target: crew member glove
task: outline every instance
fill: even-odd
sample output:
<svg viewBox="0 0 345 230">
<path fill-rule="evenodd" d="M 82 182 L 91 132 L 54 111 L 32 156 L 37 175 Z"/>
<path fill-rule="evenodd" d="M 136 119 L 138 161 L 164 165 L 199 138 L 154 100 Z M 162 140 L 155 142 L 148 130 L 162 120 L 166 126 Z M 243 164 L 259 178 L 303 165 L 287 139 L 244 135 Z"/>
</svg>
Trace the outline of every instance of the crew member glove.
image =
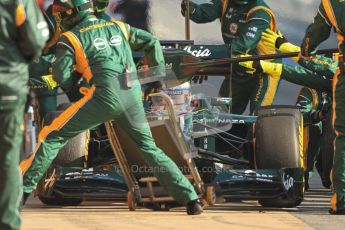
<svg viewBox="0 0 345 230">
<path fill-rule="evenodd" d="M 187 9 L 187 0 L 182 0 L 181 5 L 181 13 L 184 17 Z M 195 7 L 196 9 L 195 5 L 197 5 L 191 1 L 189 1 L 189 15 L 192 15 L 195 11 Z"/>
<path fill-rule="evenodd" d="M 52 90 L 53 89 L 57 87 L 58 85 L 56 81 L 54 80 L 52 75 L 46 75 L 41 77 L 43 81 L 47 84 L 48 89 Z"/>
<path fill-rule="evenodd" d="M 292 52 L 300 52 L 300 47 L 297 46 L 287 41 L 285 37 L 278 31 L 278 33 L 275 32 L 269 29 L 267 29 L 262 33 L 262 37 L 261 37 L 263 44 L 269 47 L 274 48 L 278 50 L 283 53 Z M 299 59 L 298 55 L 297 57 L 292 57 L 293 61 L 297 62 Z"/>
<path fill-rule="evenodd" d="M 273 49 L 277 49 L 279 50 L 282 44 L 287 43 L 287 42 L 286 38 L 282 35 L 280 31 L 277 32 L 277 33 L 273 31 L 270 29 L 266 29 L 261 35 L 262 42 L 267 46 L 268 46 Z"/>
<path fill-rule="evenodd" d="M 191 80 L 194 84 L 202 84 L 203 82 L 208 80 L 208 76 L 206 75 L 196 75 L 192 77 Z"/>
<path fill-rule="evenodd" d="M 250 74 L 256 74 L 265 73 L 272 76 L 276 76 L 280 77 L 280 76 L 282 73 L 282 64 L 280 63 L 274 63 L 262 60 L 258 61 L 251 61 L 241 62 L 238 64 L 246 68 L 247 70 L 246 72 Z"/>
<path fill-rule="evenodd" d="M 315 111 L 313 115 L 312 116 L 313 122 L 316 123 L 325 119 L 326 119 L 327 116 L 332 106 L 331 102 L 331 98 L 329 98 L 326 92 L 323 92 L 322 95 L 323 100 L 322 102 L 322 106 L 320 110 Z"/>
</svg>

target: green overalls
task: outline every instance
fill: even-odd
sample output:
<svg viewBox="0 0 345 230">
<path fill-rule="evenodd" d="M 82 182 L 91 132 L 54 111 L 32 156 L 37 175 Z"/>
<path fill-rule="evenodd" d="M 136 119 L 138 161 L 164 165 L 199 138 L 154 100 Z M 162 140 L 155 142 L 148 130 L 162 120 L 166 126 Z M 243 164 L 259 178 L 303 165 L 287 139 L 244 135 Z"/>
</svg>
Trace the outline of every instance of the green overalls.
<svg viewBox="0 0 345 230">
<path fill-rule="evenodd" d="M 141 98 L 141 88 L 133 72 L 132 77 L 133 82 L 131 88 L 126 84 L 125 71 L 136 72 L 130 45 L 138 39 L 138 47 L 142 40 L 135 34 L 130 33 L 125 23 L 116 23 L 98 19 L 94 16 L 88 16 L 78 24 L 70 31 L 63 34 L 59 39 L 56 55 L 56 60 L 53 65 L 53 77 L 63 87 L 68 88 L 71 84 L 71 74 L 74 64 L 77 69 L 90 84 L 90 88 L 81 88 L 84 97 L 68 108 L 48 126 L 44 127 L 40 133 L 38 143 L 34 152 L 33 156 L 20 164 L 22 172 L 26 172 L 23 180 L 25 193 L 31 193 L 48 168 L 60 149 L 66 144 L 69 139 L 86 130 L 113 119 L 133 139 L 148 165 L 155 169 L 160 167 L 161 171 L 153 170 L 160 183 L 179 203 L 184 205 L 190 201 L 198 198 L 193 187 L 171 159 L 165 155 L 163 151 L 156 146 L 151 134 L 145 115 Z M 154 59 L 159 61 L 158 65 L 164 66 L 163 54 L 156 51 L 152 53 L 158 56 Z M 148 51 L 153 47 L 143 41 L 142 47 L 146 45 Z M 140 30 L 141 34 L 149 33 Z M 157 39 L 150 41 L 156 43 Z M 138 28 L 136 33 L 140 33 Z"/>
<path fill-rule="evenodd" d="M 334 195 L 331 200 L 332 211 L 336 212 L 340 210 L 345 211 L 345 129 L 345 75 L 343 62 L 340 58 L 339 63 L 339 68 L 337 73 L 333 79 L 333 123 L 336 134 L 335 145 L 335 153 L 334 157 L 332 179 L 333 181 Z M 317 14 L 314 19 L 314 21 L 307 29 L 305 37 L 301 46 L 301 53 L 305 56 L 309 56 L 315 52 L 319 44 L 329 37 L 332 27 L 336 30 L 338 36 L 340 54 L 343 55 L 345 51 L 344 35 L 345 27 L 345 20 L 344 16 L 345 8 L 345 2 L 337 0 L 322 0 Z"/>
<path fill-rule="evenodd" d="M 320 117 L 319 113 L 323 110 L 325 105 L 326 106 L 330 104 L 332 100 L 326 92 L 317 91 L 313 89 L 305 87 L 302 87 L 298 95 L 296 105 L 301 111 L 303 115 L 304 125 L 304 132 L 306 140 L 304 152 L 305 168 L 305 182 L 308 187 L 308 180 L 313 176 L 314 164 L 316 163 L 320 165 L 321 161 L 321 156 L 322 134 L 323 121 Z"/>
<path fill-rule="evenodd" d="M 0 230 L 16 229 L 20 228 L 19 204 L 22 196 L 21 185 L 21 177 L 18 169 L 18 165 L 24 127 L 23 123 L 25 102 L 27 97 L 28 63 L 40 55 L 41 51 L 48 37 L 49 33 L 47 26 L 39 9 L 34 1 L 22 0 L 24 1 L 14 0 L 10 1 L 0 1 L 0 19 L 1 23 L 0 30 L 0 134 Z"/>
</svg>

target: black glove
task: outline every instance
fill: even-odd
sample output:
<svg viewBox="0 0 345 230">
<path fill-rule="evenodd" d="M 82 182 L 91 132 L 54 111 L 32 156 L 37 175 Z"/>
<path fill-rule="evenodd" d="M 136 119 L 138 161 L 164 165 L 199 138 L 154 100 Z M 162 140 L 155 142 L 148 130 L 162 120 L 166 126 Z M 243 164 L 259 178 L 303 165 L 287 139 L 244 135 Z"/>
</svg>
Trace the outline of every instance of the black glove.
<svg viewBox="0 0 345 230">
<path fill-rule="evenodd" d="M 193 76 L 191 80 L 194 84 L 201 84 L 204 82 L 202 81 L 206 81 L 208 80 L 208 76 L 206 75 L 195 75 L 197 76 Z"/>
<path fill-rule="evenodd" d="M 321 118 L 324 119 L 325 119 L 329 112 L 332 108 L 332 99 L 326 92 L 322 92 L 322 99 L 323 99 L 322 103 L 322 107 L 320 113 Z"/>
<path fill-rule="evenodd" d="M 184 17 L 185 15 L 185 14 L 187 6 L 187 0 L 182 0 L 181 5 L 181 13 Z M 191 1 L 189 1 L 189 15 L 192 15 L 195 11 L 195 7 L 196 9 L 195 5 L 197 5 Z"/>
<path fill-rule="evenodd" d="M 322 95 L 322 100 L 323 98 L 322 105 L 322 106 L 320 110 L 315 111 L 313 115 L 312 114 L 313 122 L 315 122 L 316 123 L 320 121 L 325 120 L 328 115 L 330 110 L 332 106 L 331 99 L 327 94 L 328 93 L 323 92 Z"/>
<path fill-rule="evenodd" d="M 278 37 L 276 40 L 275 45 L 276 49 L 279 49 L 281 45 L 288 42 L 286 38 L 283 36 L 282 37 Z"/>
</svg>

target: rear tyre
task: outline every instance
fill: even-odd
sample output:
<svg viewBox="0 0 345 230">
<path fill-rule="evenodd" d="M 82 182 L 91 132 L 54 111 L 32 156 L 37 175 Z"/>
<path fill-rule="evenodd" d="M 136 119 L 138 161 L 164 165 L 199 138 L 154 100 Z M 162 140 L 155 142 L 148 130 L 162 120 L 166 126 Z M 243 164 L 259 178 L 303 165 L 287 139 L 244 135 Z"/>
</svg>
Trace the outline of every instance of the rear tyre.
<svg viewBox="0 0 345 230">
<path fill-rule="evenodd" d="M 274 106 L 260 108 L 258 111 L 258 118 L 255 127 L 254 135 L 255 161 L 257 169 L 270 169 L 293 168 L 303 168 L 303 119 L 298 109 L 294 107 Z M 286 207 L 284 208 L 294 207 L 300 204 L 303 199 L 303 185 L 301 185 L 301 190 L 299 195 L 292 198 L 281 197 L 270 199 L 260 199 L 259 202 L 263 207 Z"/>
<path fill-rule="evenodd" d="M 87 131 L 78 135 L 70 140 L 59 152 L 57 156 L 54 160 L 51 166 L 49 171 L 52 172 L 57 166 L 78 167 L 83 167 L 85 156 L 86 149 L 88 141 L 88 133 Z M 62 206 L 71 205 L 79 205 L 84 200 L 80 198 L 67 198 L 55 196 L 54 194 L 50 195 L 50 192 L 45 188 L 44 184 L 48 178 L 53 179 L 54 177 L 48 173 L 44 179 L 39 183 L 37 193 L 38 191 L 38 196 L 41 202 L 47 205 L 58 205 Z M 44 119 L 44 126 L 48 125 L 57 117 L 63 112 L 61 111 L 53 111 L 55 112 L 48 113 Z"/>
</svg>

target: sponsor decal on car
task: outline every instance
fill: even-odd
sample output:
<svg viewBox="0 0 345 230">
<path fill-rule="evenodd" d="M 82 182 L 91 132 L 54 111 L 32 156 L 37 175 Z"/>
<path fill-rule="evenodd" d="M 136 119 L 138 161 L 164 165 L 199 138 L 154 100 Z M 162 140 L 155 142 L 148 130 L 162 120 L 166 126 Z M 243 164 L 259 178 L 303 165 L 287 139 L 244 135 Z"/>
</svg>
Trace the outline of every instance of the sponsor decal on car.
<svg viewBox="0 0 345 230">
<path fill-rule="evenodd" d="M 204 47 L 202 46 L 199 47 L 199 49 L 192 49 L 192 47 L 190 46 L 185 46 L 183 50 L 187 52 L 196 57 L 208 57 L 212 54 L 210 50 L 206 48 L 204 50 Z"/>
<path fill-rule="evenodd" d="M 245 122 L 246 121 L 242 120 L 233 119 L 231 120 L 233 124 L 245 124 Z"/>
<path fill-rule="evenodd" d="M 288 191 L 289 189 L 293 187 L 294 182 L 294 178 L 292 177 L 288 174 L 285 175 L 284 173 L 283 179 L 284 177 L 283 182 L 284 188 Z"/>
<path fill-rule="evenodd" d="M 251 170 L 245 170 L 244 172 L 245 176 L 249 176 L 250 177 L 254 176 L 256 181 L 267 182 L 273 182 L 273 175 L 266 174 L 255 172 L 257 171 Z"/>
</svg>

